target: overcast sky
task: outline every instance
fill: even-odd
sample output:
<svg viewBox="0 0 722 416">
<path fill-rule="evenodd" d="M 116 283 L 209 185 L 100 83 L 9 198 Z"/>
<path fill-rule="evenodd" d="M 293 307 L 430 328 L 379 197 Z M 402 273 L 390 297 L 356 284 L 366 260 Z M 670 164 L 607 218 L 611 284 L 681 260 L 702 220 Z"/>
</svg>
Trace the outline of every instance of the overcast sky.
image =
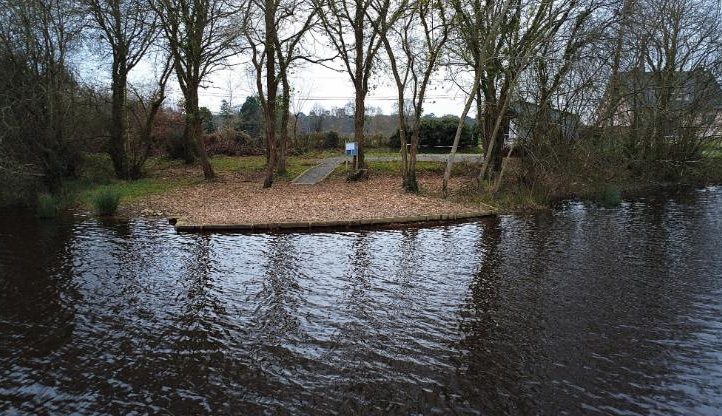
<svg viewBox="0 0 722 416">
<path fill-rule="evenodd" d="M 354 90 L 346 72 L 338 72 L 316 65 L 308 65 L 297 70 L 292 81 L 301 111 L 308 113 L 316 103 L 326 108 L 341 107 L 354 100 Z M 244 66 L 240 65 L 230 69 L 217 71 L 209 77 L 208 87 L 201 91 L 201 105 L 206 106 L 215 112 L 219 109 L 223 99 L 232 100 L 232 104 L 240 106 L 247 96 L 255 94 L 252 77 Z M 428 91 L 425 106 L 425 114 L 432 113 L 439 115 L 450 114 L 459 115 L 463 109 L 465 96 L 453 83 L 443 80 L 443 74 L 440 74 Z M 386 115 L 395 112 L 397 92 L 392 74 L 379 69 L 372 83 L 375 87 L 369 94 L 366 101 L 366 107 L 380 107 Z"/>
<path fill-rule="evenodd" d="M 318 65 L 308 64 L 295 70 L 292 82 L 296 99 L 294 111 L 301 111 L 307 114 L 316 103 L 326 108 L 341 107 L 354 100 L 354 90 L 346 72 L 337 72 Z M 213 112 L 219 111 L 223 99 L 228 100 L 235 106 L 240 106 L 248 96 L 256 94 L 253 77 L 249 70 L 249 65 L 239 62 L 228 68 L 218 69 L 209 76 L 200 92 L 200 104 L 209 108 Z M 465 95 L 451 82 L 443 80 L 445 75 L 442 70 L 428 89 L 424 113 L 460 115 L 464 105 Z M 367 107 L 379 107 L 386 115 L 395 111 L 397 93 L 392 74 L 380 68 L 372 80 L 373 90 L 369 93 L 366 103 Z M 110 86 L 110 63 L 95 50 L 94 53 L 82 54 L 82 60 L 76 63 L 82 79 L 91 84 Z M 153 75 L 156 70 L 153 58 L 148 58 L 131 71 L 130 82 L 141 83 L 153 79 Z M 172 78 L 169 87 L 169 103 L 182 103 L 182 95 L 176 81 Z"/>
</svg>

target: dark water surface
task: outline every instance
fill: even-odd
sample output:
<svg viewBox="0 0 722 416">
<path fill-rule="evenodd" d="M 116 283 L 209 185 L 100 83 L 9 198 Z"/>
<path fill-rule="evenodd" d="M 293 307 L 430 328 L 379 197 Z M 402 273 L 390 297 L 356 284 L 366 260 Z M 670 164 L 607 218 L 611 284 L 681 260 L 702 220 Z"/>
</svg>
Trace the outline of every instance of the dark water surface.
<svg viewBox="0 0 722 416">
<path fill-rule="evenodd" d="M 554 212 L 525 216 L 504 216 L 467 224 L 401 230 L 279 235 L 180 235 L 162 222 L 105 223 L 88 217 L 47 223 L 16 215 L 0 216 L 0 413 L 17 414 L 264 414 L 570 414 L 717 415 L 722 413 L 722 187 L 642 199 L 611 210 L 571 203 Z"/>
</svg>

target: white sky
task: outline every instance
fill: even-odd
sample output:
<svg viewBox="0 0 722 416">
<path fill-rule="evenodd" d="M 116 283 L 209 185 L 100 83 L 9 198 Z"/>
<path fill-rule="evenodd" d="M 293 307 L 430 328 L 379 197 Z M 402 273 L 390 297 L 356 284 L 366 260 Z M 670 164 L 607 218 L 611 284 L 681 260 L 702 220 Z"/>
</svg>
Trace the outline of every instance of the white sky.
<svg viewBox="0 0 722 416">
<path fill-rule="evenodd" d="M 344 106 L 349 102 L 354 100 L 354 90 L 346 72 L 337 72 L 319 65 L 307 64 L 296 69 L 291 82 L 296 96 L 293 111 L 301 111 L 307 114 L 316 103 L 327 109 Z M 231 67 L 219 69 L 208 76 L 204 86 L 199 93 L 201 106 L 206 106 L 214 113 L 219 111 L 223 98 L 240 108 L 247 96 L 256 94 L 255 82 L 247 64 L 240 63 Z M 437 78 L 427 90 L 427 98 L 424 109 L 425 114 L 433 113 L 438 116 L 447 114 L 460 115 L 463 109 L 465 95 L 452 82 L 444 80 L 444 73 L 440 72 Z M 394 112 L 397 93 L 392 74 L 381 69 L 374 76 L 371 83 L 374 87 L 367 97 L 366 107 L 380 107 L 385 115 Z M 76 64 L 83 80 L 91 84 L 109 86 L 110 80 L 110 64 L 107 59 L 96 54 L 82 54 L 82 61 Z M 130 82 L 142 83 L 151 80 L 156 69 L 151 57 L 134 68 L 130 75 Z M 175 79 L 171 77 L 167 104 L 182 102 L 182 95 Z M 474 114 L 473 107 L 470 116 Z"/>
<path fill-rule="evenodd" d="M 296 94 L 297 105 L 302 108 L 292 110 L 308 113 L 317 102 L 324 108 L 341 107 L 354 100 L 354 90 L 346 72 L 337 72 L 318 65 L 308 65 L 297 70 L 291 82 Z M 247 96 L 255 94 L 254 82 L 245 67 L 239 66 L 230 69 L 226 69 L 213 73 L 209 78 L 208 88 L 200 92 L 201 105 L 208 107 L 214 112 L 219 110 L 222 100 L 226 99 L 236 106 L 240 106 Z M 428 88 L 425 106 L 425 114 L 434 113 L 438 115 L 450 114 L 459 115 L 463 109 L 465 95 L 452 83 L 439 78 Z M 397 92 L 391 73 L 378 72 L 372 82 L 376 87 L 367 95 L 366 107 L 380 107 L 386 115 L 395 111 Z"/>
</svg>

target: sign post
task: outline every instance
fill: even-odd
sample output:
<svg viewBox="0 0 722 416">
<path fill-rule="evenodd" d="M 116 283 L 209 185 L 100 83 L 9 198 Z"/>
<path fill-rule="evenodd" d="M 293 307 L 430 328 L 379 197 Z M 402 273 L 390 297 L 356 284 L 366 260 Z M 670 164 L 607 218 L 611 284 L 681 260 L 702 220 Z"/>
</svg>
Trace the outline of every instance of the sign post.
<svg viewBox="0 0 722 416">
<path fill-rule="evenodd" d="M 349 142 L 345 144 L 345 155 L 353 157 L 353 168 L 355 173 L 358 169 L 358 146 L 356 142 Z"/>
</svg>

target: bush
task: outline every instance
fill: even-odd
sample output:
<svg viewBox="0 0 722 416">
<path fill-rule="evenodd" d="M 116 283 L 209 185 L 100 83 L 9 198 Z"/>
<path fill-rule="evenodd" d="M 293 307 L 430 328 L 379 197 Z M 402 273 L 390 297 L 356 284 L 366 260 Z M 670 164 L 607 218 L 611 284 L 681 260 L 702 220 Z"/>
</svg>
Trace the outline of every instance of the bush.
<svg viewBox="0 0 722 416">
<path fill-rule="evenodd" d="M 373 134 L 365 137 L 365 143 L 368 148 L 375 148 L 390 147 L 390 139 L 384 135 L 380 134 Z M 396 148 L 400 147 L 397 144 Z"/>
<path fill-rule="evenodd" d="M 165 141 L 165 149 L 168 156 L 172 159 L 183 160 L 187 160 L 191 156 L 195 157 L 195 149 L 193 149 L 193 155 L 188 154 L 184 140 L 182 132 L 180 133 L 175 132 L 168 135 Z"/>
<path fill-rule="evenodd" d="M 332 150 L 337 149 L 341 146 L 342 138 L 336 131 L 328 131 L 323 133 L 317 132 L 310 133 L 299 137 L 298 150 L 303 152 L 313 150 Z"/>
<path fill-rule="evenodd" d="M 97 214 L 103 216 L 109 216 L 116 213 L 119 205 L 120 195 L 117 191 L 110 189 L 103 189 L 96 194 L 93 198 L 93 204 Z"/>
<path fill-rule="evenodd" d="M 419 143 L 419 147 L 451 147 L 458 127 L 459 118 L 455 116 L 445 116 L 440 118 L 425 118 L 421 120 Z M 459 148 L 478 146 L 478 138 L 473 132 L 472 128 L 469 124 L 465 124 L 463 128 L 459 143 Z M 400 140 L 398 129 L 389 139 L 391 147 L 398 149 L 400 148 Z M 407 132 L 407 140 L 410 140 L 411 132 Z"/>
<path fill-rule="evenodd" d="M 250 136 L 244 132 L 231 129 L 224 129 L 216 133 L 204 136 L 204 142 L 209 156 L 219 155 L 234 156 L 245 156 L 260 155 L 264 154 L 264 149 L 255 146 Z"/>
<path fill-rule="evenodd" d="M 56 198 L 49 194 L 44 193 L 38 195 L 36 206 L 36 215 L 40 218 L 53 218 L 57 216 L 59 209 L 59 202 Z"/>
<path fill-rule="evenodd" d="M 334 131 L 327 131 L 324 136 L 322 149 L 329 150 L 338 148 L 340 143 L 340 137 L 338 133 Z"/>
<path fill-rule="evenodd" d="M 3 183 L 0 187 L 0 208 L 7 207 L 32 207 L 34 203 L 37 203 L 37 193 L 42 187 L 39 176 L 33 175 L 20 175 L 14 172 L 0 169 L 0 183 Z"/>
</svg>

